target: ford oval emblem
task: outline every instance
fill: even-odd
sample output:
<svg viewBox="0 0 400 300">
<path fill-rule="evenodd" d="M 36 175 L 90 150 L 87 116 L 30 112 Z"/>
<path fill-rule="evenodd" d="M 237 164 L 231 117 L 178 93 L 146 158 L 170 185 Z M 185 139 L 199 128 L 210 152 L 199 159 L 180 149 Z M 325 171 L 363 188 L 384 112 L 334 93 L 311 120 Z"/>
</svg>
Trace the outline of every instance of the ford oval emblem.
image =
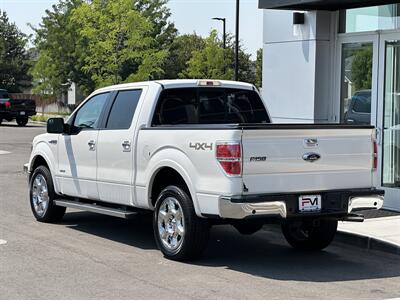
<svg viewBox="0 0 400 300">
<path fill-rule="evenodd" d="M 305 153 L 303 156 L 303 160 L 310 162 L 314 162 L 320 159 L 322 157 L 319 154 L 315 153 Z"/>
</svg>

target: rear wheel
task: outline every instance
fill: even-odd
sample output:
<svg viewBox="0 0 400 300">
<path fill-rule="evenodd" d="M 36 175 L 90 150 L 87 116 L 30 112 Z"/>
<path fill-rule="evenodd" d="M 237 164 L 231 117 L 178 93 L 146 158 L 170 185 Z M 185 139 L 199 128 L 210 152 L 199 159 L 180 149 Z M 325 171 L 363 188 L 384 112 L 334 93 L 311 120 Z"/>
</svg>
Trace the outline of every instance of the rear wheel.
<svg viewBox="0 0 400 300">
<path fill-rule="evenodd" d="M 17 124 L 22 127 L 27 125 L 28 121 L 28 118 L 26 117 L 17 117 L 16 120 Z"/>
<path fill-rule="evenodd" d="M 60 221 L 63 217 L 65 213 L 66 209 L 65 207 L 56 206 L 53 202 L 56 196 L 52 179 L 50 172 L 47 167 L 43 166 L 38 166 L 34 171 L 31 178 L 30 183 L 30 202 L 32 211 L 36 219 L 41 222 L 45 222 L 50 223 Z"/>
<path fill-rule="evenodd" d="M 2 123 L 3 119 L 1 117 L 0 120 L 0 126 Z"/>
<path fill-rule="evenodd" d="M 287 241 L 293 248 L 301 250 L 321 250 L 327 247 L 333 240 L 337 230 L 338 221 L 333 219 L 307 219 L 303 220 L 286 221 L 282 225 L 282 231 Z"/>
<path fill-rule="evenodd" d="M 202 219 L 197 216 L 195 212 L 192 200 L 185 190 L 180 187 L 174 186 L 167 186 L 160 194 L 157 200 L 153 218 L 153 225 L 155 238 L 157 245 L 166 258 L 181 261 L 195 258 L 201 254 L 207 245 L 209 234 L 209 225 L 206 219 Z"/>
</svg>

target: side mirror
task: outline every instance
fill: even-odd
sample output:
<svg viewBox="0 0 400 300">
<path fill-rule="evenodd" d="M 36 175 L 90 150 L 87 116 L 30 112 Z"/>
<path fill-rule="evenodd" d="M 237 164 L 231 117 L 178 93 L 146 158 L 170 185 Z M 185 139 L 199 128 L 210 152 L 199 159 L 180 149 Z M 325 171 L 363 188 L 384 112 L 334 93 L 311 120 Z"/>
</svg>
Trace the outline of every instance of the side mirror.
<svg viewBox="0 0 400 300">
<path fill-rule="evenodd" d="M 47 122 L 47 132 L 50 133 L 56 134 L 60 134 L 64 133 L 64 119 L 62 118 L 49 118 Z"/>
</svg>

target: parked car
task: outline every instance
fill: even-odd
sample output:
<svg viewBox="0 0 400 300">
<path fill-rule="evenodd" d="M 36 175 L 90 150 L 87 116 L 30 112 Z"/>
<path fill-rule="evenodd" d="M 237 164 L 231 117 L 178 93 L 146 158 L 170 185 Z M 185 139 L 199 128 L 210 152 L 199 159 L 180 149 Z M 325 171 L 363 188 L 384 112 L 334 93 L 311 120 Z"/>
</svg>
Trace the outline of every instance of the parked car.
<svg viewBox="0 0 400 300">
<path fill-rule="evenodd" d="M 120 85 L 100 89 L 87 98 L 74 112 L 65 124 L 61 118 L 49 119 L 46 133 L 35 137 L 29 163 L 24 166 L 29 175 L 29 192 L 32 211 L 37 220 L 43 222 L 56 222 L 61 220 L 67 207 L 125 218 L 129 218 L 142 211 L 153 211 L 153 224 L 156 243 L 166 257 L 175 260 L 191 259 L 202 253 L 207 244 L 210 225 L 227 223 L 235 226 L 241 234 L 254 234 L 265 224 L 281 222 L 284 236 L 294 248 L 305 250 L 318 250 L 327 247 L 334 238 L 339 220 L 362 221 L 364 217 L 353 213 L 362 208 L 382 208 L 384 192 L 375 188 L 377 158 L 374 127 L 368 126 L 293 124 L 271 124 L 270 117 L 255 87 L 247 83 L 205 80 L 174 80 Z"/>
<path fill-rule="evenodd" d="M 352 124 L 367 125 L 371 124 L 371 90 L 363 90 L 356 92 L 350 100 L 348 106 L 348 110 L 345 115 L 344 120 L 345 124 Z"/>
<path fill-rule="evenodd" d="M 15 119 L 19 126 L 25 126 L 28 122 L 30 116 L 36 115 L 36 105 L 34 100 L 26 99 L 11 99 L 7 91 L 5 90 L 0 90 L 0 126 L 3 120 L 11 121 Z"/>
</svg>

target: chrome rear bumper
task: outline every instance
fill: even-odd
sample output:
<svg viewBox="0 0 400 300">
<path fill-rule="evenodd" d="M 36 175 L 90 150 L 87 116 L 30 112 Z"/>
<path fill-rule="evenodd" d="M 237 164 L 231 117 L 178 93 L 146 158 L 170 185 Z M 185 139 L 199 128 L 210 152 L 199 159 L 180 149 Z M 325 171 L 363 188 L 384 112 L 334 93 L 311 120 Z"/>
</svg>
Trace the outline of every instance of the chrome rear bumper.
<svg viewBox="0 0 400 300">
<path fill-rule="evenodd" d="M 252 203 L 233 203 L 228 199 L 221 198 L 219 204 L 220 217 L 230 219 L 243 219 L 250 216 L 279 216 L 286 219 L 287 215 L 286 203 L 281 201 L 268 202 Z"/>
<path fill-rule="evenodd" d="M 349 199 L 348 208 L 348 213 L 350 213 L 358 210 L 369 209 L 381 209 L 383 205 L 384 201 L 384 197 L 379 195 L 374 195 L 376 196 L 353 197 Z"/>
<path fill-rule="evenodd" d="M 344 216 L 358 210 L 367 209 L 378 209 L 382 208 L 384 200 L 384 193 L 382 190 L 370 189 L 364 189 L 360 190 L 354 190 L 332 191 L 304 193 L 305 194 L 322 194 L 322 210 L 317 212 L 301 213 L 298 210 L 298 194 L 262 195 L 240 196 L 223 196 L 219 198 L 219 217 L 227 219 L 242 219 L 255 216 L 262 217 L 276 217 L 284 219 L 292 217 L 311 216 L 324 216 L 329 215 Z"/>
</svg>

